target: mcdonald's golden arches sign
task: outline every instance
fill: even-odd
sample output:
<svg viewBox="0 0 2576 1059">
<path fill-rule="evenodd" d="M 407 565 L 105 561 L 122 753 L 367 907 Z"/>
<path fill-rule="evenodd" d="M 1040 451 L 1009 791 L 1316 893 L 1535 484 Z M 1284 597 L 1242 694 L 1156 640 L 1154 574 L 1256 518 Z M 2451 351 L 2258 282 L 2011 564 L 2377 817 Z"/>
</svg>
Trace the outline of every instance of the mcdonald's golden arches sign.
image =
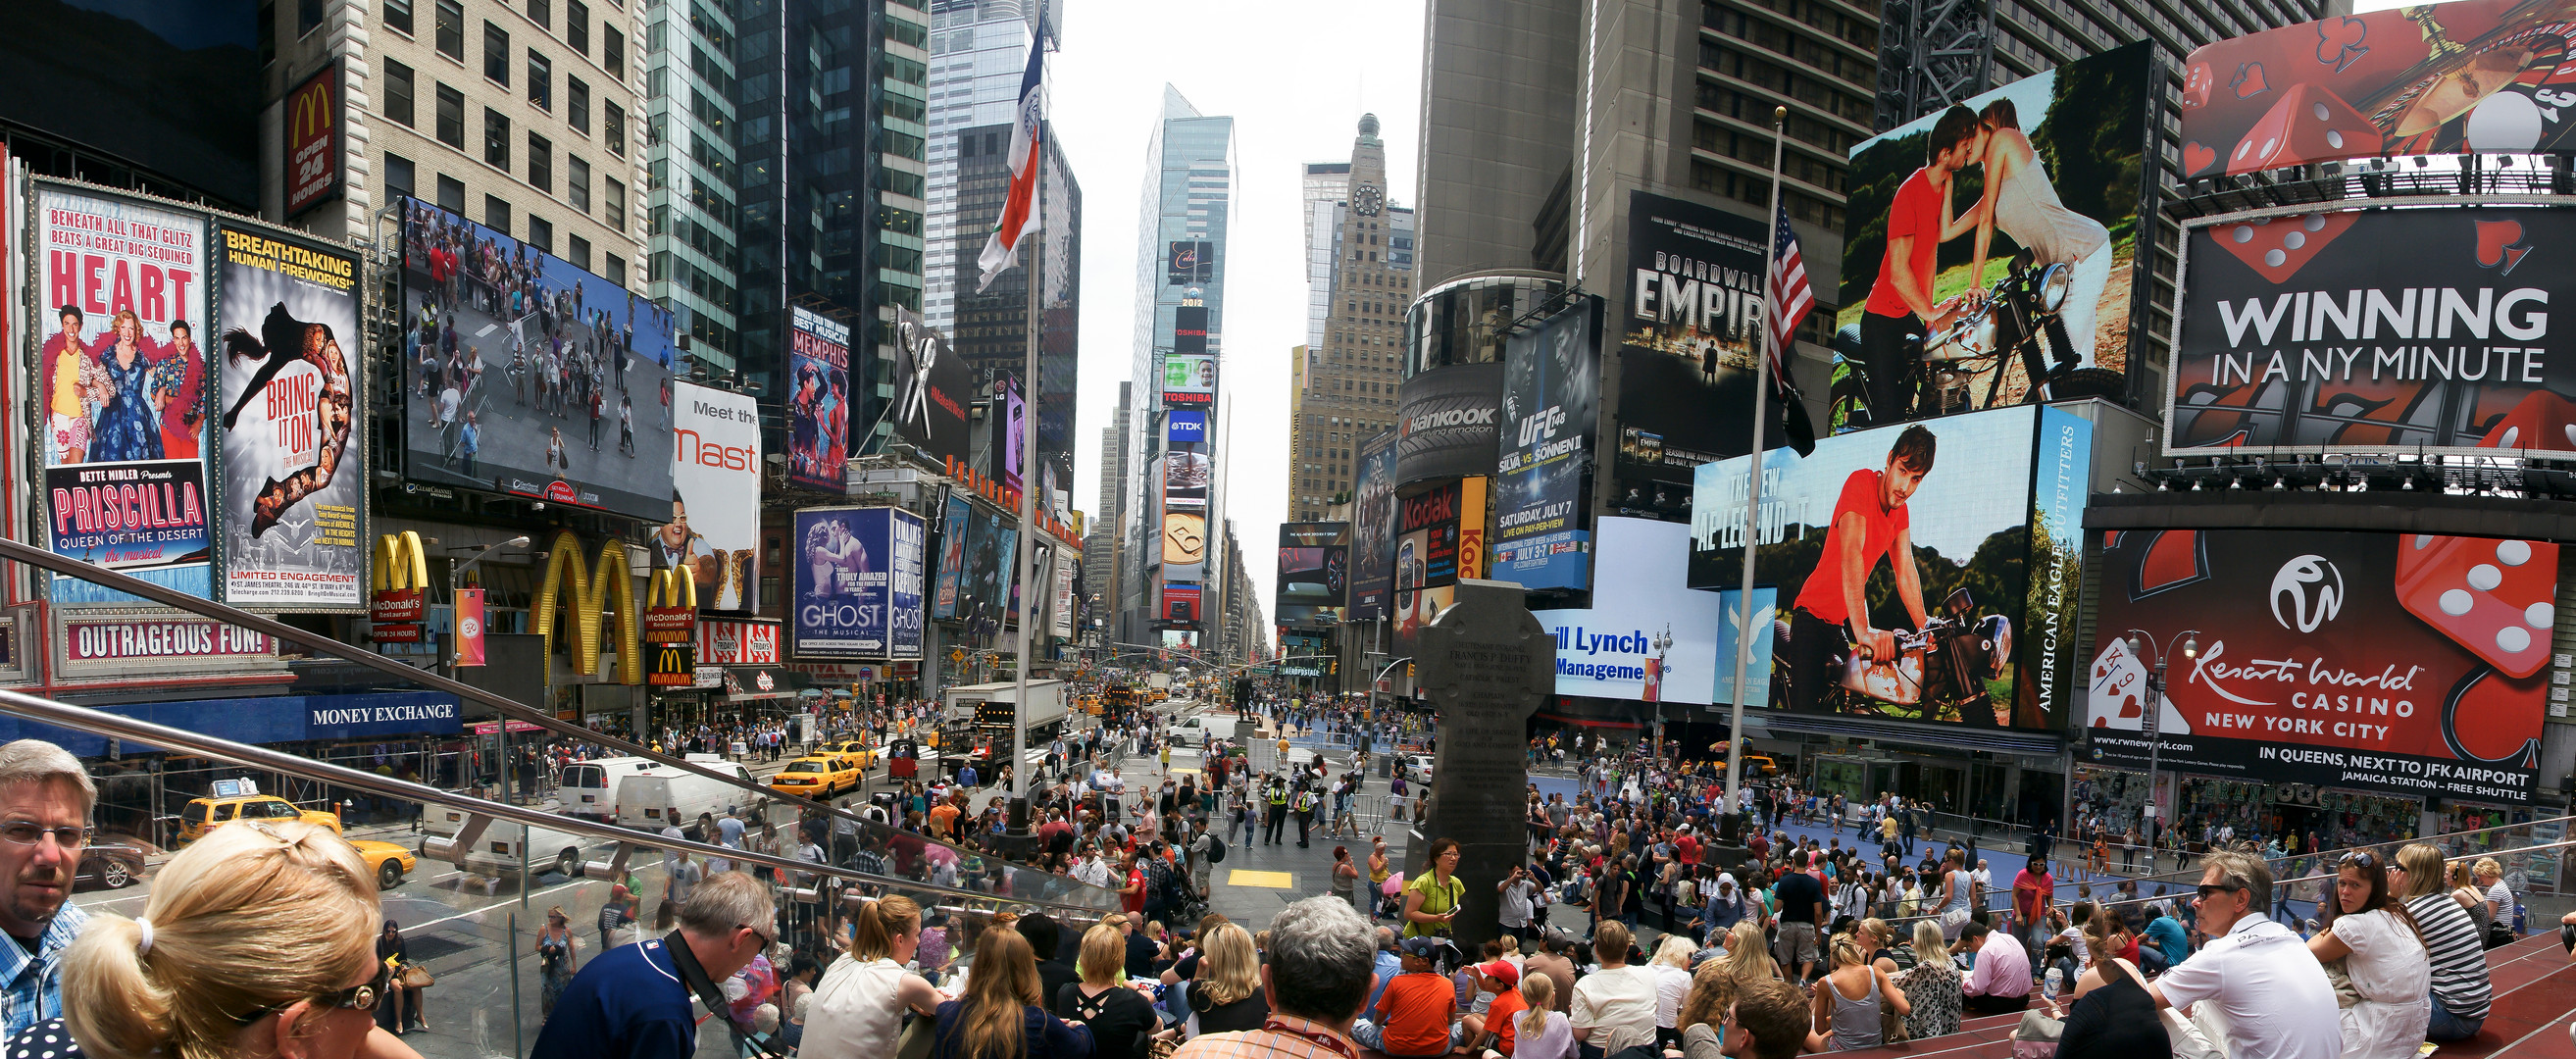
<svg viewBox="0 0 2576 1059">
<path fill-rule="evenodd" d="M 291 218 L 320 203 L 341 195 L 344 184 L 343 60 L 335 58 L 293 90 L 285 99 L 284 173 L 286 214 Z"/>
</svg>

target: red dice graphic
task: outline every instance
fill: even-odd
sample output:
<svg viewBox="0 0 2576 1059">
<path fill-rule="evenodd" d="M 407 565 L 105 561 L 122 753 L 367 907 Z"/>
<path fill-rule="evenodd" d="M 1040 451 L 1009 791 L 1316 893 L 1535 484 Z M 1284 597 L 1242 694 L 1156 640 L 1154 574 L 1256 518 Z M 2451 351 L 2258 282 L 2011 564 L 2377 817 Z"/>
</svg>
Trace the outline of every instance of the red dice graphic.
<svg viewBox="0 0 2576 1059">
<path fill-rule="evenodd" d="M 2404 608 L 2511 678 L 2527 677 L 2547 663 L 2554 622 L 2554 588 L 2557 570 L 2557 545 L 2519 540 L 2406 534 L 2400 537 L 2395 576 L 2397 597 Z"/>
<path fill-rule="evenodd" d="M 2274 284 L 2284 283 L 2327 244 L 2351 228 L 2360 215 L 2354 211 L 2309 214 L 2217 226 L 2210 232 L 2218 245 Z"/>
<path fill-rule="evenodd" d="M 2576 402 L 2542 389 L 2528 394 L 2490 428 L 2477 447 L 2563 452 L 2576 451 Z"/>
<path fill-rule="evenodd" d="M 2331 92 L 2315 85 L 2303 83 L 2291 86 L 2230 153 L 2226 173 L 2233 175 L 2326 160 L 2377 155 L 2383 140 L 2377 127 Z"/>
</svg>

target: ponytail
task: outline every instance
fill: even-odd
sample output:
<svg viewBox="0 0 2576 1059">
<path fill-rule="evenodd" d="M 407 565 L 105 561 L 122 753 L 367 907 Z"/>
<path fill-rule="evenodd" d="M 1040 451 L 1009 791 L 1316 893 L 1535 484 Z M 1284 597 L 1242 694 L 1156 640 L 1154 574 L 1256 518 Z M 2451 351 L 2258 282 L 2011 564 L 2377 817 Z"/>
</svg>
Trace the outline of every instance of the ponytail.
<svg viewBox="0 0 2576 1059">
<path fill-rule="evenodd" d="M 900 896 L 890 896 L 863 902 L 852 917 L 853 937 L 849 955 L 861 961 L 891 958 L 894 937 L 916 933 L 920 927 L 920 908 L 912 899 Z"/>
<path fill-rule="evenodd" d="M 98 914 L 73 943 L 63 964 L 62 979 L 65 994 L 80 1005 L 76 1037 L 85 1053 L 105 1057 L 150 1056 L 174 1036 L 173 995 L 146 968 L 147 955 L 140 951 L 141 927 L 137 921 L 113 914 Z"/>
</svg>

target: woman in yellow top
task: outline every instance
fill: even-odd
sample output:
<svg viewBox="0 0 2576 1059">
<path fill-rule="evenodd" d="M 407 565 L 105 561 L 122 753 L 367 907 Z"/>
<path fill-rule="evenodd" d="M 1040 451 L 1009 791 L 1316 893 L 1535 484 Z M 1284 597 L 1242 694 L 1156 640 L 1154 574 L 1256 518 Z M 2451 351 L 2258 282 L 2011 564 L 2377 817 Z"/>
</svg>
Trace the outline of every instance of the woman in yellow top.
<svg viewBox="0 0 2576 1059">
<path fill-rule="evenodd" d="M 1404 937 L 1431 936 L 1449 937 L 1464 891 L 1464 883 L 1453 876 L 1462 856 L 1457 840 L 1445 838 L 1434 839 L 1429 848 L 1428 871 L 1405 883 Z"/>
</svg>

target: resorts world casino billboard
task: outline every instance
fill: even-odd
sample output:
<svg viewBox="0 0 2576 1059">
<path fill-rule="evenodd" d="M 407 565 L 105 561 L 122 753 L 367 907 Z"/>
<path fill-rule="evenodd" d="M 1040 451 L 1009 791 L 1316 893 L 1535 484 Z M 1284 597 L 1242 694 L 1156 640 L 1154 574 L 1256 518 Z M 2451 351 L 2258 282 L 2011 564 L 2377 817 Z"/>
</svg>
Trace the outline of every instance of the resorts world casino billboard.
<svg viewBox="0 0 2576 1059">
<path fill-rule="evenodd" d="M 2203 46 L 2187 57 L 2181 118 L 2184 174 L 2190 177 L 2240 173 L 2334 159 L 2463 152 L 2566 151 L 2576 98 L 2575 11 L 2557 0 L 2471 0 L 2381 10 L 2274 29 Z"/>
<path fill-rule="evenodd" d="M 2169 454 L 2239 447 L 2268 452 L 2576 453 L 2576 358 L 2552 341 L 2551 293 L 2576 288 L 2576 211 L 2558 207 L 2476 206 L 2423 210 L 2355 210 L 2197 221 L 2184 240 L 2183 287 L 2168 395 Z"/>
<path fill-rule="evenodd" d="M 2547 542 L 2412 534 L 2167 530 L 2106 533 L 2085 728 L 2095 760 L 2142 767 L 2150 755 L 2143 727 L 2149 659 L 2128 650 L 2123 629 L 2141 628 L 2157 635 L 2168 655 L 2167 701 L 2159 706 L 2158 756 L 2163 765 L 2193 772 L 2504 803 L 2529 803 L 2537 780 L 2559 548 Z M 2184 659 L 2171 641 L 2196 628 L 2199 652 Z"/>
</svg>

